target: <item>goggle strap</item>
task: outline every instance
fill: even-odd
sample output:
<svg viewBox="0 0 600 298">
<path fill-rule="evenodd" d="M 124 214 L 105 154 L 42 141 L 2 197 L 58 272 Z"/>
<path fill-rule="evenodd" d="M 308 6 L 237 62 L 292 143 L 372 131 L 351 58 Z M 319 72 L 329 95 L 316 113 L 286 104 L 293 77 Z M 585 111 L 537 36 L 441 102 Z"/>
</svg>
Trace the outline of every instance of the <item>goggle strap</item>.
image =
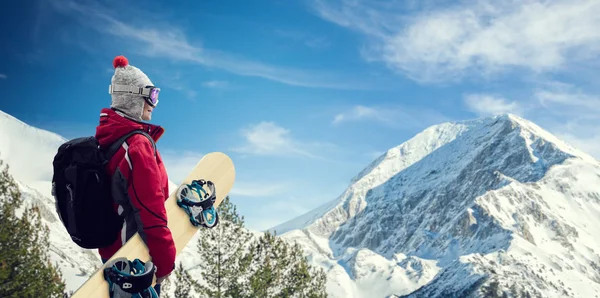
<svg viewBox="0 0 600 298">
<path fill-rule="evenodd" d="M 135 94 L 139 94 L 145 96 L 149 96 L 152 89 L 150 88 L 145 88 L 128 85 L 125 85 L 115 84 L 113 85 L 109 85 L 109 94 L 113 94 L 115 92 L 123 92 Z"/>
</svg>

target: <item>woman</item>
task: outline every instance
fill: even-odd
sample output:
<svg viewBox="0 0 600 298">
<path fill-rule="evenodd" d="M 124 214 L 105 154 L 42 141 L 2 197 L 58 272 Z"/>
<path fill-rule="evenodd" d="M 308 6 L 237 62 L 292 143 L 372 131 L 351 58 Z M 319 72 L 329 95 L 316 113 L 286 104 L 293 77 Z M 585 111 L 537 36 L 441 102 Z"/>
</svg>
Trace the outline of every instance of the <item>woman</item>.
<svg viewBox="0 0 600 298">
<path fill-rule="evenodd" d="M 141 130 L 148 134 L 152 141 L 142 134 L 135 134 L 129 137 L 108 163 L 107 167 L 112 179 L 112 190 L 115 210 L 124 217 L 124 222 L 118 238 L 112 245 L 98 250 L 104 263 L 137 232 L 147 245 L 152 261 L 156 266 L 157 292 L 160 292 L 160 283 L 169 276 L 175 266 L 176 249 L 171 232 L 167 226 L 167 216 L 164 203 L 169 198 L 168 177 L 160 155 L 154 145 L 165 131 L 162 127 L 144 122 L 151 120 L 151 116 L 158 103 L 158 94 L 159 90 L 141 70 L 129 64 L 125 57 L 119 55 L 112 61 L 115 70 L 109 89 L 112 99 L 111 107 L 101 109 L 100 122 L 96 129 L 96 137 L 102 147 L 106 147 L 124 135 L 134 130 Z"/>
</svg>

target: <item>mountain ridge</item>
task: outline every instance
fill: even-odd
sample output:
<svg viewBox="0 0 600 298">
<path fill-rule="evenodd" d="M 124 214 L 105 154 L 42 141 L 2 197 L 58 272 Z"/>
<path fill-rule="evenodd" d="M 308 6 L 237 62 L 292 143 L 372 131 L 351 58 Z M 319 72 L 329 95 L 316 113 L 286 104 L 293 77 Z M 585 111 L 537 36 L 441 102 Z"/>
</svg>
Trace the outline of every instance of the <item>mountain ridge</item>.
<svg viewBox="0 0 600 298">
<path fill-rule="evenodd" d="M 517 125 L 528 130 L 532 133 L 542 135 L 546 138 L 558 144 L 573 155 L 592 162 L 597 162 L 597 160 L 588 154 L 576 149 L 569 144 L 544 131 L 542 128 L 531 122 L 513 114 L 508 113 L 490 117 L 483 117 L 474 119 L 448 122 L 431 126 L 399 145 L 388 150 L 373 161 L 349 181 L 349 185 L 354 185 L 370 174 L 375 176 L 380 175 L 382 171 L 387 176 L 379 177 L 379 181 L 375 185 L 379 184 L 388 179 L 393 175 L 397 173 L 436 150 L 440 147 L 452 141 L 470 126 L 474 126 L 478 124 L 491 124 L 503 121 L 512 125 Z M 396 159 L 408 153 L 411 154 L 416 146 L 415 143 L 420 143 L 420 146 L 429 149 L 416 156 L 411 156 L 411 160 L 398 164 L 386 165 L 384 169 L 378 168 L 384 161 Z M 311 210 L 297 217 L 268 229 L 278 231 L 278 233 L 284 233 L 292 229 L 288 225 L 303 218 L 310 218 L 313 211 Z M 336 201 L 345 196 L 349 189 L 332 201 L 327 202 L 316 208 L 319 210 L 331 205 Z M 433 144 L 428 144 L 419 139 L 426 138 L 431 135 L 441 133 L 440 138 L 433 140 Z"/>
<path fill-rule="evenodd" d="M 543 254 L 555 257 L 565 253 L 572 259 L 579 253 L 579 267 L 589 271 L 583 275 L 591 282 L 598 278 L 591 272 L 597 266 L 587 260 L 600 258 L 596 253 L 577 252 L 588 247 L 600 248 L 599 244 L 589 240 L 599 237 L 590 227 L 600 223 L 594 216 L 588 216 L 589 224 L 581 223 L 575 214 L 587 210 L 600 210 L 599 204 L 595 199 L 574 203 L 580 197 L 598 198 L 599 187 L 587 187 L 576 173 L 581 172 L 592 185 L 600 185 L 600 166 L 596 159 L 562 141 L 532 122 L 511 114 L 443 124 L 430 127 L 404 143 L 389 150 L 357 175 L 343 194 L 314 213 L 309 212 L 300 217 L 308 220 L 300 221 L 296 218 L 273 228 L 284 238 L 302 243 L 309 257 L 329 271 L 331 297 L 366 297 L 374 294 L 355 295 L 358 284 L 370 287 L 360 279 L 373 280 L 370 274 L 357 278 L 353 271 L 355 252 L 367 250 L 388 266 L 402 271 L 402 266 L 393 266 L 407 260 L 421 268 L 417 279 L 399 286 L 406 279 L 402 277 L 380 289 L 381 293 L 404 295 L 423 287 L 429 295 L 448 293 L 448 289 L 459 286 L 452 294 L 459 294 L 466 289 L 481 293 L 493 275 L 486 275 L 484 280 L 471 278 L 476 274 L 464 270 L 487 269 L 484 265 L 458 262 L 462 258 L 476 261 L 506 251 L 518 251 L 519 238 L 540 248 Z M 546 292 L 541 288 L 529 288 L 521 282 L 513 281 L 514 288 L 538 295 L 559 292 Z M 445 272 L 459 273 L 469 278 L 442 283 Z M 547 275 L 541 284 L 545 287 L 558 284 Z M 573 212 L 572 217 L 562 218 L 559 210 Z M 529 259 L 530 265 L 548 265 L 536 259 Z M 488 271 L 504 271 L 499 265 Z M 578 192 L 569 192 L 568 187 L 577 188 Z M 422 266 L 432 261 L 436 266 Z M 517 254 L 516 259 L 527 258 Z"/>
<path fill-rule="evenodd" d="M 53 132 L 35 127 L 28 124 L 7 113 L 0 110 L 0 135 L 4 137 L 0 143 L 0 158 L 4 160 L 10 167 L 10 171 L 13 176 L 20 181 L 33 184 L 44 181 L 51 181 L 52 173 L 51 161 L 61 143 L 68 141 L 65 138 Z M 33 186 L 41 192 L 45 192 L 44 188 L 48 185 Z M 40 162 L 36 163 L 30 162 L 34 158 Z M 48 195 L 51 188 L 48 188 Z"/>
</svg>

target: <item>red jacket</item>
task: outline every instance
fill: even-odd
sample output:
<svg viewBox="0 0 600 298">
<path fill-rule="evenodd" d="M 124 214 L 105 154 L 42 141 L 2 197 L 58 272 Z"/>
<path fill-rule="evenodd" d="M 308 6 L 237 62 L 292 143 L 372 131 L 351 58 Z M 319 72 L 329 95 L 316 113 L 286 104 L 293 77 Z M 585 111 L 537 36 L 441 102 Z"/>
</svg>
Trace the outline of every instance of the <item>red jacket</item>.
<svg viewBox="0 0 600 298">
<path fill-rule="evenodd" d="M 153 148 L 148 138 L 140 134 L 135 134 L 128 139 L 115 154 L 107 166 L 112 178 L 113 198 L 117 212 L 125 215 L 125 221 L 117 241 L 108 247 L 98 249 L 102 259 L 108 260 L 137 231 L 146 244 L 153 262 L 157 267 L 156 276 L 161 277 L 171 272 L 174 268 L 176 250 L 171 232 L 167 226 L 167 218 L 165 203 L 169 196 L 167 173 L 164 166 L 160 155 L 157 150 L 155 157 Z M 107 147 L 122 136 L 135 129 L 142 129 L 146 132 L 157 142 L 164 132 L 162 127 L 125 118 L 118 114 L 114 110 L 106 108 L 101 110 L 100 123 L 96 129 L 96 137 L 102 147 Z"/>
</svg>

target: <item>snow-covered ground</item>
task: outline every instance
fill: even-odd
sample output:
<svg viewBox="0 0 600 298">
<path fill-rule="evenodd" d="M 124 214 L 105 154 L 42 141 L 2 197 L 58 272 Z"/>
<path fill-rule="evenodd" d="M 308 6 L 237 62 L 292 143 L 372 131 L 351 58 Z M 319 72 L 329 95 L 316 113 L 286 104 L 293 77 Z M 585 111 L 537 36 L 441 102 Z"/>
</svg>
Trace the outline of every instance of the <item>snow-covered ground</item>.
<svg viewBox="0 0 600 298">
<path fill-rule="evenodd" d="M 25 203 L 29 206 L 36 204 L 42 211 L 44 223 L 50 227 L 50 246 L 49 250 L 52 261 L 59 266 L 67 285 L 67 290 L 74 290 L 86 280 L 94 269 L 101 264 L 100 258 L 95 251 L 82 249 L 71 241 L 55 210 L 54 200 L 51 194 L 52 162 L 58 148 L 66 139 L 54 133 L 33 127 L 5 113 L 0 110 L 0 159 L 9 166 L 9 171 L 19 184 Z"/>
<path fill-rule="evenodd" d="M 440 297 L 479 292 L 495 281 L 507 294 L 528 292 L 532 297 L 596 297 L 600 289 L 600 215 L 600 164 L 595 159 L 563 142 L 529 121 L 512 115 L 441 124 L 431 127 L 376 159 L 352 179 L 348 188 L 338 197 L 306 214 L 273 228 L 286 240 L 300 242 L 311 262 L 326 269 L 328 276 L 329 297 Z M 11 166 L 11 172 L 19 182 L 27 203 L 41 205 L 45 223 L 51 227 L 51 257 L 60 267 L 70 291 L 78 288 L 100 262 L 96 252 L 79 248 L 71 242 L 56 213 L 50 192 L 51 164 L 57 148 L 65 139 L 53 133 L 32 127 L 0 111 L 0 158 Z M 195 253 L 195 240 L 179 256 L 186 268 L 192 268 L 202 258 Z"/>
<path fill-rule="evenodd" d="M 101 260 L 96 250 L 83 249 L 73 243 L 61 222 L 55 209 L 54 200 L 51 194 L 52 162 L 59 146 L 67 140 L 57 134 L 28 125 L 10 115 L 0 111 L 0 158 L 4 163 L 9 165 L 9 171 L 19 184 L 25 202 L 28 207 L 35 203 L 42 211 L 44 223 L 50 227 L 50 246 L 49 250 L 52 262 L 58 264 L 67 286 L 67 291 L 75 290 L 88 279 L 95 269 L 101 265 Z M 170 181 L 170 190 L 174 190 L 177 186 Z"/>
</svg>

